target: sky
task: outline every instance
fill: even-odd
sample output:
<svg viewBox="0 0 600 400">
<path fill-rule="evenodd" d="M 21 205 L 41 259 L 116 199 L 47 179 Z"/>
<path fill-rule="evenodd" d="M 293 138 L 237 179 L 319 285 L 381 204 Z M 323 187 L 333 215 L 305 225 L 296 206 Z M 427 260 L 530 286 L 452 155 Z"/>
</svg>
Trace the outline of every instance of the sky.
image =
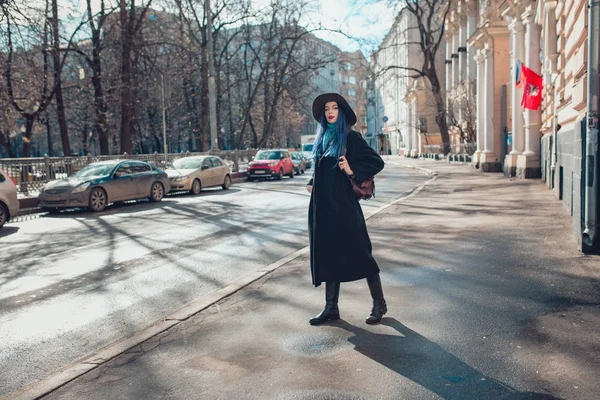
<svg viewBox="0 0 600 400">
<path fill-rule="evenodd" d="M 300 21 L 306 26 L 311 26 L 321 25 L 328 29 L 344 31 L 347 36 L 327 31 L 314 32 L 317 36 L 334 44 L 345 51 L 351 51 L 362 50 L 367 59 L 371 51 L 376 49 L 392 25 L 396 12 L 388 4 L 388 0 L 303 0 L 311 3 L 310 11 L 304 17 L 305 21 Z M 61 0 L 72 5 L 72 9 L 85 10 L 83 0 Z M 268 4 L 270 0 L 252 0 L 252 6 L 258 9 Z M 92 4 L 99 4 L 101 0 L 93 0 Z M 160 0 L 153 2 L 160 5 Z M 112 2 L 108 0 L 107 5 Z"/>
<path fill-rule="evenodd" d="M 316 33 L 317 36 L 336 45 L 345 51 L 351 51 L 362 50 L 367 58 L 371 50 L 375 50 L 391 27 L 393 23 L 396 13 L 388 4 L 387 0 L 318 0 L 320 12 L 313 17 L 326 27 L 330 29 L 338 29 L 346 33 L 350 38 L 343 35 L 325 31 Z"/>
</svg>

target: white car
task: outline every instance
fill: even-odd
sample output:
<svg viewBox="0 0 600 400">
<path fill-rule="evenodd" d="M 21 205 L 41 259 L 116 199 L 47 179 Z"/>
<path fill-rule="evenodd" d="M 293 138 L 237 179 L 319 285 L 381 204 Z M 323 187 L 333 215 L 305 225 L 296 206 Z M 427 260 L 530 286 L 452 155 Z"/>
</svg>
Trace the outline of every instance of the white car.
<svg viewBox="0 0 600 400">
<path fill-rule="evenodd" d="M 173 162 L 173 167 L 165 171 L 170 179 L 171 187 L 171 191 L 189 191 L 193 194 L 199 194 L 203 188 L 220 186 L 225 190 L 229 189 L 232 183 L 231 170 L 227 164 L 220 158 L 216 156 L 193 156 L 179 159 Z"/>
<path fill-rule="evenodd" d="M 0 169 L 0 228 L 13 217 L 16 216 L 19 209 L 19 203 L 17 197 L 17 190 L 15 184 L 9 176 Z"/>
</svg>

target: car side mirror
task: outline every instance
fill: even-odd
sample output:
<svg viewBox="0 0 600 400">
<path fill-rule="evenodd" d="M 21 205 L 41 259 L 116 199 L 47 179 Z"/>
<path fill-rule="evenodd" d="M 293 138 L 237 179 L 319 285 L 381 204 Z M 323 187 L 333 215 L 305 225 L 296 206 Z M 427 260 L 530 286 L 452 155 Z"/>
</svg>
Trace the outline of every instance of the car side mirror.
<svg viewBox="0 0 600 400">
<path fill-rule="evenodd" d="M 118 174 L 114 174 L 113 177 L 113 179 L 119 179 L 120 176 Z"/>
<path fill-rule="evenodd" d="M 209 168 L 209 166 L 207 165 L 203 165 L 201 169 L 204 170 L 210 169 Z"/>
</svg>

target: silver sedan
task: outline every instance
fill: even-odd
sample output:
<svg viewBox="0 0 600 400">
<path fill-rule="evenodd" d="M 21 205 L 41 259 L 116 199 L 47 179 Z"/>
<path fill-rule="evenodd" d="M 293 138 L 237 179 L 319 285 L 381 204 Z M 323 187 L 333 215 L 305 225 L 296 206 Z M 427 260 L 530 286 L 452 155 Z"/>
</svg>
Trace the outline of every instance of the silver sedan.
<svg viewBox="0 0 600 400">
<path fill-rule="evenodd" d="M 86 207 L 95 212 L 104 210 L 109 203 L 146 198 L 154 202 L 159 202 L 170 189 L 170 185 L 167 175 L 162 171 L 145 162 L 139 161 L 125 161 L 116 160 L 93 163 L 89 165 L 70 178 L 52 181 L 45 185 L 39 197 L 39 204 L 41 208 L 52 212 L 62 208 Z"/>
<path fill-rule="evenodd" d="M 173 168 L 167 169 L 166 172 L 170 180 L 172 191 L 189 191 L 193 194 L 199 194 L 203 188 L 220 186 L 225 190 L 230 188 L 232 181 L 230 168 L 225 163 L 222 159 L 216 156 L 195 156 L 178 159 L 173 164 Z"/>
</svg>

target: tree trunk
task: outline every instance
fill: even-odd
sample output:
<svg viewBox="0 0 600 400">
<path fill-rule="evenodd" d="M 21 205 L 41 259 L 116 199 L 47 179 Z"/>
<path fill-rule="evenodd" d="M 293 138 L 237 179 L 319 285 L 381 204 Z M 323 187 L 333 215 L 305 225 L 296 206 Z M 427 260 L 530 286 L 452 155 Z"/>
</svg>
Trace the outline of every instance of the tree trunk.
<svg viewBox="0 0 600 400">
<path fill-rule="evenodd" d="M 6 151 L 9 158 L 13 158 L 14 156 L 10 143 L 10 138 L 8 134 L 8 132 L 4 133 L 0 130 L 0 143 L 4 148 Z"/>
<path fill-rule="evenodd" d="M 25 128 L 26 128 L 25 132 L 23 151 L 23 155 L 21 157 L 26 158 L 30 157 L 31 142 L 32 132 L 33 125 L 35 121 L 35 115 L 29 115 L 25 116 L 26 120 Z"/>
<path fill-rule="evenodd" d="M 441 88 L 435 72 L 432 75 L 428 76 L 432 86 L 432 92 L 435 100 L 436 108 L 437 113 L 435 119 L 438 126 L 440 130 L 441 139 L 442 139 L 444 155 L 448 155 L 450 152 L 450 140 L 448 131 L 448 127 L 446 115 L 445 101 L 443 96 L 441 92 Z"/>
<path fill-rule="evenodd" d="M 52 133 L 50 119 L 47 111 L 45 114 L 45 119 L 44 124 L 45 122 L 47 135 L 48 156 L 53 157 Z"/>
<path fill-rule="evenodd" d="M 208 72 L 207 49 L 206 44 L 203 44 L 201 51 L 201 106 L 201 126 L 202 124 L 201 142 L 202 148 L 199 150 L 202 152 L 210 150 L 210 129 L 209 106 Z"/>
<path fill-rule="evenodd" d="M 106 155 L 110 154 L 109 139 L 107 129 L 106 105 L 104 97 L 102 78 L 102 68 L 100 54 L 100 39 L 98 36 L 97 41 L 94 38 L 94 46 L 92 58 L 92 69 L 93 73 L 92 80 L 92 84 L 94 88 L 94 108 L 96 116 L 95 124 L 98 135 L 101 155 Z"/>
<path fill-rule="evenodd" d="M 62 71 L 60 57 L 60 43 L 59 34 L 58 11 L 57 0 L 52 0 L 52 17 L 51 21 L 52 31 L 52 42 L 53 48 L 52 53 L 54 68 L 54 76 L 55 94 L 59 127 L 64 156 L 70 156 L 71 154 L 67 125 L 66 121 L 64 100 L 62 90 L 62 84 L 61 73 Z"/>
<path fill-rule="evenodd" d="M 126 153 L 131 154 L 132 149 L 131 128 L 133 116 L 133 112 L 131 98 L 131 77 L 132 63 L 131 59 L 132 43 L 131 27 L 129 21 L 129 14 L 127 10 L 126 0 L 120 0 L 120 13 L 121 47 L 122 51 L 121 58 L 121 121 L 120 144 L 120 154 Z M 133 3 L 131 9 L 135 9 Z"/>
</svg>

